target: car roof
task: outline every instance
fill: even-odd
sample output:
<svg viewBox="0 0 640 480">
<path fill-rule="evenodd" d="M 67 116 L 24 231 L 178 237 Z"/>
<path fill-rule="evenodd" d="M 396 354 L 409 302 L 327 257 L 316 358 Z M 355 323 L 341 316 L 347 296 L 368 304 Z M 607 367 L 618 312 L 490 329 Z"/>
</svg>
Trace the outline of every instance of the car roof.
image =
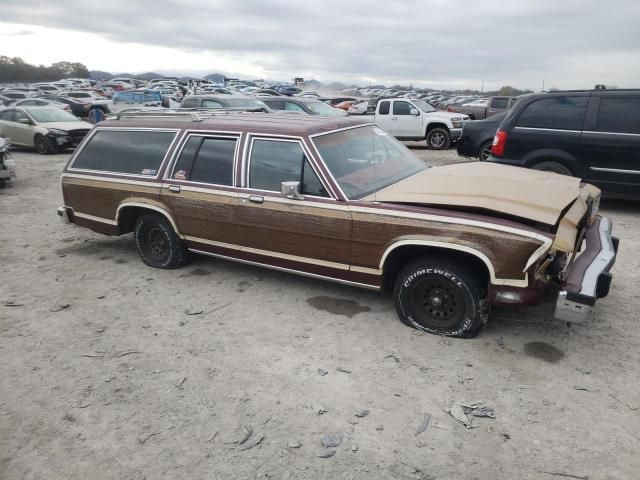
<svg viewBox="0 0 640 480">
<path fill-rule="evenodd" d="M 249 132 L 259 134 L 273 134 L 297 136 L 309 135 L 358 126 L 371 125 L 371 121 L 367 119 L 345 116 L 301 115 L 286 113 L 243 112 L 231 111 L 214 111 L 173 114 L 138 116 L 117 116 L 100 123 L 100 127 L 163 128 L 228 132 Z"/>
</svg>

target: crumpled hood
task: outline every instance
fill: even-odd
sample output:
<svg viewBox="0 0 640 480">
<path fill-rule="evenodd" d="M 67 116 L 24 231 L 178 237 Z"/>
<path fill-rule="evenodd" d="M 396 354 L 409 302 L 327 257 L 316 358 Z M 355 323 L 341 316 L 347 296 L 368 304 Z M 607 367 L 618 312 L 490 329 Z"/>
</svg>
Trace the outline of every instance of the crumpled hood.
<svg viewBox="0 0 640 480">
<path fill-rule="evenodd" d="M 70 122 L 51 122 L 39 123 L 38 126 L 46 128 L 59 129 L 59 130 L 68 131 L 82 129 L 90 129 L 94 126 L 92 124 L 82 121 L 72 121 Z"/>
<path fill-rule="evenodd" d="M 366 198 L 371 201 L 480 208 L 515 216 L 551 225 L 555 225 L 564 209 L 578 197 L 580 189 L 580 179 L 558 174 L 483 162 L 475 162 L 430 168 L 395 184 Z"/>
</svg>

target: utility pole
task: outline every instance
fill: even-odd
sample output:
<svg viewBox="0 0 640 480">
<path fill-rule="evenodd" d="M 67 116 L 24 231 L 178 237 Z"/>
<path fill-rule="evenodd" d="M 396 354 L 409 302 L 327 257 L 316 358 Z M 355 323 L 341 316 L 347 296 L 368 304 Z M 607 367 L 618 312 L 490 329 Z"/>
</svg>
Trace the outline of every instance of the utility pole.
<svg viewBox="0 0 640 480">
<path fill-rule="evenodd" d="M 484 78 L 482 78 L 481 91 L 481 93 L 484 93 Z"/>
<path fill-rule="evenodd" d="M 542 92 L 546 91 L 545 90 L 545 82 L 543 78 L 542 83 Z"/>
</svg>

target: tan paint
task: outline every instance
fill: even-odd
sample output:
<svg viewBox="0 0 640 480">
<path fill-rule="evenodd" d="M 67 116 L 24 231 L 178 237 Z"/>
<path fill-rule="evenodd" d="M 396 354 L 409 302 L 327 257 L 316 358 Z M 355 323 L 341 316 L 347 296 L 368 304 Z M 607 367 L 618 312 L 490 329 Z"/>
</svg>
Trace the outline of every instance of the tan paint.
<svg viewBox="0 0 640 480">
<path fill-rule="evenodd" d="M 580 182 L 578 178 L 483 162 L 476 162 L 431 168 L 376 193 L 365 199 L 387 202 L 459 206 L 478 208 L 499 212 L 544 223 L 550 225 L 555 225 L 562 212 L 579 194 Z"/>
</svg>

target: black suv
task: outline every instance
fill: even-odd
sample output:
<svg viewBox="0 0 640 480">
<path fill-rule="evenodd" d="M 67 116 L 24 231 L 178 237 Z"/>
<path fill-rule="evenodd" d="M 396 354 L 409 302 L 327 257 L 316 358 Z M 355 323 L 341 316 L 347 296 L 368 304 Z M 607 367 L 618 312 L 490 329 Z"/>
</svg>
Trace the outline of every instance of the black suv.
<svg viewBox="0 0 640 480">
<path fill-rule="evenodd" d="M 522 97 L 505 118 L 495 136 L 489 161 L 576 176 L 599 187 L 609 196 L 640 197 L 640 90 L 598 90 L 587 91 L 569 91 L 533 94 Z"/>
</svg>

